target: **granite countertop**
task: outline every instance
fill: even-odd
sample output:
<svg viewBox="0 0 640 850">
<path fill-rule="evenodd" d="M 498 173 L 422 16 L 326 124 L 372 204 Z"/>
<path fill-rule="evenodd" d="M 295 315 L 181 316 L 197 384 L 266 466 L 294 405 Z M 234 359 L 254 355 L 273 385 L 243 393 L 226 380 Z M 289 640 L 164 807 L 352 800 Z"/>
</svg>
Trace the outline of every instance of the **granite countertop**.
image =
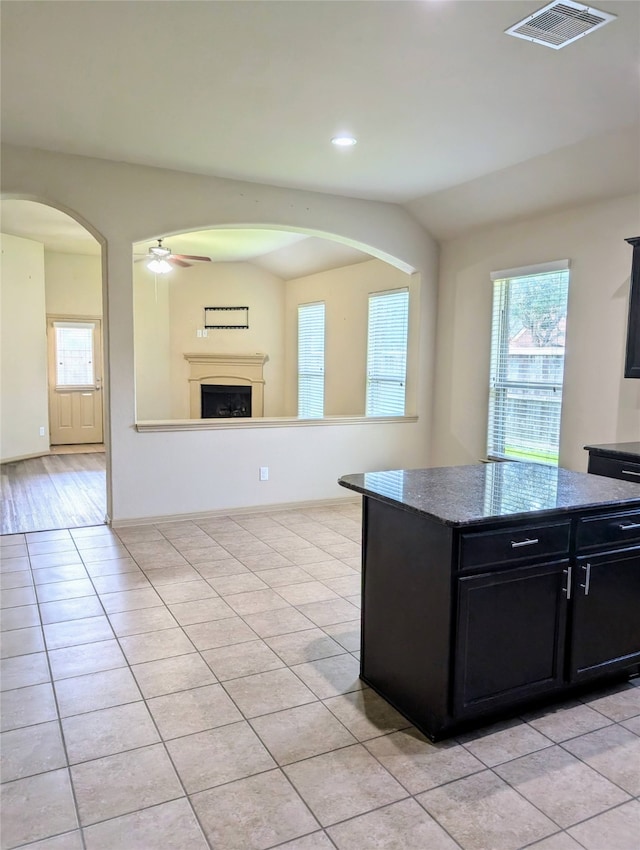
<svg viewBox="0 0 640 850">
<path fill-rule="evenodd" d="M 634 483 L 532 463 L 516 462 L 497 462 L 464 466 L 409 470 L 395 470 L 346 475 L 337 480 L 341 486 L 419 514 L 423 514 L 450 526 L 488 523 L 503 518 L 520 516 L 527 519 L 561 511 L 618 505 L 622 508 L 640 509 L 640 484 Z"/>
<path fill-rule="evenodd" d="M 618 443 L 595 445 L 587 445 L 583 448 L 593 454 L 612 458 L 634 462 L 640 462 L 640 442 L 627 442 L 623 443 Z"/>
</svg>

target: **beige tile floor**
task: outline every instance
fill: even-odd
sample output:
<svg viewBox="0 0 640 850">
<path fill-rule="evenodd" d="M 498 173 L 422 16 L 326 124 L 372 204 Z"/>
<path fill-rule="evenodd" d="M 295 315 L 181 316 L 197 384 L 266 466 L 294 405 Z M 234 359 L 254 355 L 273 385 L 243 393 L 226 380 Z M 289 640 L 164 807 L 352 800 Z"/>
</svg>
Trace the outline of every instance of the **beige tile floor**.
<svg viewBox="0 0 640 850">
<path fill-rule="evenodd" d="M 115 533 L 104 526 L 2 537 L 2 850 L 18 847 L 45 850 L 261 850 L 280 847 L 290 850 L 521 850 L 638 850 L 640 843 L 640 690 L 638 680 L 433 745 L 358 679 L 360 507 L 350 503 L 340 507 L 284 511 L 125 528 Z"/>
</svg>

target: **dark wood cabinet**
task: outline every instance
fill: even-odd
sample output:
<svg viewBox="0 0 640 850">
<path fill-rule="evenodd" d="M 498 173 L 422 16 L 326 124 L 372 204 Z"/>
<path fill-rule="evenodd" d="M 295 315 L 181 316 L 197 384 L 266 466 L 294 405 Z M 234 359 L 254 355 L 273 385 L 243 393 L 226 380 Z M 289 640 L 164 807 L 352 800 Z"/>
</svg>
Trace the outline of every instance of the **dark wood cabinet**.
<svg viewBox="0 0 640 850">
<path fill-rule="evenodd" d="M 338 483 L 363 495 L 361 678 L 434 741 L 470 728 L 566 696 L 610 678 L 640 674 L 640 486 L 623 481 L 526 462 L 499 463 L 344 475 Z M 622 460 L 635 449 L 629 443 L 615 447 Z"/>
<path fill-rule="evenodd" d="M 589 452 L 588 473 L 634 482 L 640 485 L 640 442 L 620 443 L 596 445 L 590 445 L 583 447 Z"/>
<path fill-rule="evenodd" d="M 454 715 L 461 717 L 476 714 L 479 709 L 498 708 L 528 697 L 533 697 L 559 688 L 562 684 L 569 570 L 567 561 L 511 569 L 461 578 L 458 583 L 457 602 L 458 612 L 454 692 Z"/>
<path fill-rule="evenodd" d="M 628 480 L 636 483 L 640 483 L 640 461 L 625 461 L 613 458 L 608 458 L 600 456 L 594 456 L 589 458 L 588 472 L 622 480 Z"/>
<path fill-rule="evenodd" d="M 629 304 L 627 339 L 626 349 L 625 368 L 624 374 L 625 378 L 640 378 L 640 237 L 625 239 L 633 248 L 631 272 Z"/>
<path fill-rule="evenodd" d="M 632 510 L 615 509 L 560 512 L 536 523 L 506 519 L 487 526 L 457 528 L 365 496 L 363 538 L 362 678 L 435 741 L 461 730 L 526 707 L 538 698 L 566 695 L 579 685 L 623 671 L 636 672 L 640 669 L 640 507 L 637 501 Z"/>
<path fill-rule="evenodd" d="M 571 648 L 569 678 L 573 682 L 586 681 L 640 663 L 640 547 L 635 549 L 579 558 L 575 567 L 576 577 L 572 613 Z"/>
<path fill-rule="evenodd" d="M 419 719 L 423 730 L 440 730 L 449 716 L 450 669 L 453 651 L 451 640 L 453 625 L 451 570 L 452 530 L 441 524 L 426 521 L 421 516 L 400 510 L 373 499 L 365 499 L 363 507 L 363 568 L 361 676 L 410 719 Z"/>
<path fill-rule="evenodd" d="M 640 511 L 612 512 L 581 518 L 577 524 L 572 607 L 571 638 L 568 678 L 573 682 L 581 682 L 640 663 Z"/>
</svg>

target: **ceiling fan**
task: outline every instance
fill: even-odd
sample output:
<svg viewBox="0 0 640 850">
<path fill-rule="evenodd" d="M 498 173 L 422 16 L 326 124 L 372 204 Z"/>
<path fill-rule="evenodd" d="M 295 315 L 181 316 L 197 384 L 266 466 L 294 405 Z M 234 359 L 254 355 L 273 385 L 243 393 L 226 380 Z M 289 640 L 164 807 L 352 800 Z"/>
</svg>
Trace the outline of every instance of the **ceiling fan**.
<svg viewBox="0 0 640 850">
<path fill-rule="evenodd" d="M 172 266 L 176 266 L 185 268 L 191 266 L 195 262 L 212 262 L 211 258 L 206 256 L 175 254 L 167 247 L 163 246 L 163 239 L 159 237 L 157 246 L 149 247 L 147 254 L 134 262 L 146 261 L 147 268 L 156 273 L 166 273 L 171 271 Z"/>
</svg>

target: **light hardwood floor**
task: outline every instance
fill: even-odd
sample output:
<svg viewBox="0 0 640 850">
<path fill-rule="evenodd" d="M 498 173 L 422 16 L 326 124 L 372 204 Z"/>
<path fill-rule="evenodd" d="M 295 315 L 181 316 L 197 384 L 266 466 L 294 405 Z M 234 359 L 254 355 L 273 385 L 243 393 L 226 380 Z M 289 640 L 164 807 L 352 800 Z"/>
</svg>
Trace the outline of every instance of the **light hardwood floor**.
<svg viewBox="0 0 640 850">
<path fill-rule="evenodd" d="M 74 528 L 104 523 L 106 508 L 106 489 L 105 456 L 103 452 L 92 453 L 58 454 L 9 463 L 1 464 L 1 499 L 0 534 L 8 534 L 64 528 Z"/>
</svg>

